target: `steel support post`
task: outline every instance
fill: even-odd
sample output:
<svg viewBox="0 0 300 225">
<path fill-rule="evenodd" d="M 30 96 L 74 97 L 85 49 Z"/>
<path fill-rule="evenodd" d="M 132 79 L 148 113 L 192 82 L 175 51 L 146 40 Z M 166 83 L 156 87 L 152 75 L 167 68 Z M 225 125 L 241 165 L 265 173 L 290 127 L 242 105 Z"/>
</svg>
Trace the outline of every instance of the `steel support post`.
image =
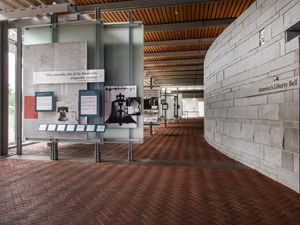
<svg viewBox="0 0 300 225">
<path fill-rule="evenodd" d="M 97 163 L 101 161 L 101 157 L 100 144 L 95 144 L 95 148 L 94 151 L 95 149 L 94 153 L 95 161 Z"/>
<path fill-rule="evenodd" d="M 9 50 L 8 33 L 8 22 L 6 21 L 4 22 L 0 22 L 0 128 L 1 126 L 0 133 L 0 156 L 7 155 L 8 153 L 8 134 L 9 128 L 8 124 L 9 108 L 9 93 L 8 70 L 8 54 Z"/>
<path fill-rule="evenodd" d="M 176 116 L 177 114 L 176 119 L 177 124 L 178 122 L 178 104 L 179 100 L 178 95 L 178 86 L 177 88 L 177 95 L 176 108 Z"/>
<path fill-rule="evenodd" d="M 22 135 L 22 28 L 18 28 L 17 31 L 17 46 L 16 67 L 16 136 L 17 154 L 20 155 L 22 154 L 22 144 L 23 140 Z"/>
<path fill-rule="evenodd" d="M 165 122 L 164 120 L 165 124 L 165 128 L 167 125 L 167 110 L 164 110 L 165 114 Z M 165 102 L 167 99 L 167 94 L 166 91 L 167 93 L 167 88 L 165 88 Z"/>
<path fill-rule="evenodd" d="M 152 122 L 150 122 L 150 136 L 153 135 L 153 131 Z M 154 88 L 152 87 L 153 85 L 153 80 L 150 76 L 150 89 Z"/>
<path fill-rule="evenodd" d="M 133 46 L 132 37 L 133 33 L 132 28 L 133 27 L 129 26 L 129 84 L 132 85 L 132 74 L 133 68 L 132 70 L 133 64 L 133 58 L 132 51 L 133 53 L 132 44 Z M 128 159 L 129 161 L 133 161 L 133 144 L 130 140 L 129 144 L 128 155 Z M 132 11 L 129 11 L 129 23 L 132 24 Z M 129 139 L 132 139 L 132 134 L 133 132 L 131 128 L 129 128 Z"/>
<path fill-rule="evenodd" d="M 57 30 L 58 18 L 58 13 L 52 13 L 51 16 L 52 32 L 52 42 L 54 43 L 58 41 L 58 37 L 57 33 L 58 34 Z"/>
</svg>

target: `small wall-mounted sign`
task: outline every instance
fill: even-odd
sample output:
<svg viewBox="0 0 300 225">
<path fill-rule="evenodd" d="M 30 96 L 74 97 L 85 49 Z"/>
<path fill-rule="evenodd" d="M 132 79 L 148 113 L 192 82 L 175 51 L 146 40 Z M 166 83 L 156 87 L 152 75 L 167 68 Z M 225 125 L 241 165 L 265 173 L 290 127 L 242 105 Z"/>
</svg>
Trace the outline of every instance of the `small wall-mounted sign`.
<svg viewBox="0 0 300 225">
<path fill-rule="evenodd" d="M 273 82 L 269 83 L 265 82 L 267 81 L 255 83 L 252 86 L 252 87 L 245 89 L 245 97 L 259 95 L 267 94 L 277 92 L 295 89 L 299 88 L 299 78 L 297 77 L 293 77 L 295 78 L 291 78 L 280 80 L 281 81 L 277 80 Z"/>
<path fill-rule="evenodd" d="M 72 83 L 87 83 L 100 82 L 104 82 L 104 69 L 96 69 L 94 70 L 88 70 L 66 71 L 57 71 L 37 72 L 33 72 L 33 84 L 51 84 Z"/>
<path fill-rule="evenodd" d="M 259 33 L 259 42 L 260 46 L 264 45 L 265 43 L 265 29 L 262 29 Z"/>
</svg>

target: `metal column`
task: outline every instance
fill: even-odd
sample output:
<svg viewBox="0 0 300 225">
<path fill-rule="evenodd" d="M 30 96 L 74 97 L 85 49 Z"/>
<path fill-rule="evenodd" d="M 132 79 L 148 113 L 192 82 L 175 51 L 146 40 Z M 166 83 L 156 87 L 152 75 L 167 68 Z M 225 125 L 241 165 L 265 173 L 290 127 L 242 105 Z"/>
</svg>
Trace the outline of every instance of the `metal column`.
<svg viewBox="0 0 300 225">
<path fill-rule="evenodd" d="M 52 42 L 54 43 L 58 41 L 57 32 L 58 17 L 58 13 L 54 13 L 52 14 L 51 15 L 52 32 Z"/>
<path fill-rule="evenodd" d="M 150 135 L 153 135 L 153 124 L 154 123 L 150 122 Z M 153 84 L 153 80 L 150 76 L 150 89 L 152 89 Z"/>
<path fill-rule="evenodd" d="M 133 61 L 132 52 L 132 26 L 131 28 L 132 20 L 132 11 L 129 11 L 129 84 L 132 85 L 132 65 Z M 129 144 L 128 155 L 128 159 L 129 161 L 133 161 L 133 144 L 130 140 Z M 133 129 L 129 128 L 129 139 L 131 139 L 133 135 L 132 134 L 132 130 Z"/>
<path fill-rule="evenodd" d="M 1 126 L 0 133 L 0 156 L 7 155 L 8 153 L 8 132 L 9 128 L 8 124 L 9 100 L 9 95 L 8 68 L 8 54 L 9 50 L 8 33 L 8 22 L 6 21 L 4 22 L 0 22 L 0 128 Z"/>
<path fill-rule="evenodd" d="M 178 86 L 177 88 L 177 95 L 176 108 L 176 112 L 177 118 L 176 116 L 176 121 L 178 124 L 178 104 L 179 100 L 178 95 Z"/>
<path fill-rule="evenodd" d="M 58 13 L 54 13 L 52 14 L 51 15 L 52 33 L 52 42 L 54 43 L 58 41 L 57 30 L 58 17 Z M 53 160 L 58 160 L 58 143 L 55 142 L 55 140 L 52 140 L 52 142 L 50 146 L 50 158 Z"/>
<path fill-rule="evenodd" d="M 96 39 L 95 60 L 95 69 L 99 69 L 104 68 L 104 52 L 102 48 L 103 48 L 102 34 L 102 27 L 103 27 L 101 23 L 101 13 L 100 8 L 96 7 L 95 10 L 95 18 L 97 22 L 96 27 Z M 97 163 L 101 161 L 101 153 L 100 144 L 95 144 L 94 149 L 94 154 L 95 162 Z M 99 123 L 103 123 L 104 112 L 104 100 L 103 95 L 100 95 L 100 100 L 102 103 L 102 111 L 100 116 L 102 116 L 102 119 L 96 118 L 92 120 L 92 118 L 90 118 L 90 122 Z M 90 85 L 89 88 L 96 89 L 104 90 L 104 83 L 99 83 L 101 84 L 93 84 L 93 86 Z M 101 138 L 101 135 L 102 134 L 98 133 L 96 134 L 98 138 Z"/>
<path fill-rule="evenodd" d="M 17 154 L 20 155 L 22 154 L 22 139 L 23 141 L 22 134 L 22 28 L 18 28 L 17 31 L 17 46 L 16 67 L 16 136 Z"/>
<path fill-rule="evenodd" d="M 166 128 L 167 124 L 167 110 L 164 110 L 165 114 L 165 122 L 164 120 L 165 124 L 164 124 Z M 167 93 L 167 88 L 165 88 L 165 101 L 167 101 L 167 94 L 166 91 Z"/>
</svg>

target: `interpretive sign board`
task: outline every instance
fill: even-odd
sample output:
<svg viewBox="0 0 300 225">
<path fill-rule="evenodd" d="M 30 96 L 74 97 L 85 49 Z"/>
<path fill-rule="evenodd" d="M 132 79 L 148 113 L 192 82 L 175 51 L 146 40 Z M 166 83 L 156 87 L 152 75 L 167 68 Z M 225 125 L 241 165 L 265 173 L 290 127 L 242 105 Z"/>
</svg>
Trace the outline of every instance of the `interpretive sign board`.
<svg viewBox="0 0 300 225">
<path fill-rule="evenodd" d="M 148 98 L 155 97 L 160 98 L 161 96 L 161 90 L 159 89 L 144 89 L 144 98 Z"/>
<path fill-rule="evenodd" d="M 137 116 L 128 114 L 127 110 L 126 109 L 126 99 L 129 98 L 136 97 L 137 90 L 137 86 L 106 86 L 105 89 L 105 124 L 106 122 L 108 128 L 137 128 Z"/>
<path fill-rule="evenodd" d="M 35 95 L 35 111 L 38 112 L 50 112 L 54 111 L 54 92 L 36 92 Z"/>
<path fill-rule="evenodd" d="M 66 131 L 70 132 L 74 132 L 76 128 L 76 124 L 67 124 L 67 126 Z"/>
<path fill-rule="evenodd" d="M 56 131 L 57 125 L 55 124 L 49 124 L 47 128 L 47 131 Z"/>
<path fill-rule="evenodd" d="M 50 138 L 80 139 L 87 140 L 87 133 L 77 133 L 69 134 L 66 132 L 59 132 L 48 127 L 47 132 L 38 132 L 39 124 L 87 124 L 87 117 L 79 117 L 78 109 L 79 95 L 79 90 L 87 89 L 87 82 L 79 83 L 52 83 L 38 84 L 36 80 L 46 80 L 45 78 L 32 76 L 34 72 L 39 72 L 52 71 L 87 71 L 87 41 L 77 41 L 75 42 L 49 43 L 45 44 L 27 45 L 24 42 L 24 68 L 23 72 L 24 92 L 24 104 L 25 102 L 24 115 L 24 138 Z M 53 98 L 51 92 L 55 93 Z M 31 31 L 26 30 L 26 34 Z M 36 107 L 38 111 L 35 113 Z M 52 131 L 51 135 L 48 131 Z M 59 79 L 59 76 L 54 78 Z"/>
<path fill-rule="evenodd" d="M 40 124 L 38 130 L 39 131 L 46 131 L 47 129 L 48 124 Z"/>
<path fill-rule="evenodd" d="M 35 111 L 35 96 L 24 96 L 24 119 L 38 119 L 38 112 Z"/>
<path fill-rule="evenodd" d="M 85 83 L 100 82 L 104 82 L 104 69 L 98 69 L 96 70 L 92 70 L 62 71 L 57 71 L 37 72 L 33 72 L 33 84 L 52 84 L 73 83 Z"/>
<path fill-rule="evenodd" d="M 163 103 L 162 106 L 163 111 L 164 110 L 168 110 L 168 103 Z"/>
<path fill-rule="evenodd" d="M 84 132 L 86 128 L 86 125 L 84 124 L 79 124 L 81 125 L 77 125 L 76 130 L 76 132 Z"/>
<path fill-rule="evenodd" d="M 79 116 L 82 117 L 95 117 L 99 116 L 99 90 L 79 90 Z"/>
<path fill-rule="evenodd" d="M 95 125 L 90 125 L 89 123 L 86 127 L 86 132 L 95 132 Z"/>
<path fill-rule="evenodd" d="M 99 124 L 97 125 L 96 126 L 96 132 L 104 133 L 106 129 L 106 125 L 104 124 Z"/>
</svg>

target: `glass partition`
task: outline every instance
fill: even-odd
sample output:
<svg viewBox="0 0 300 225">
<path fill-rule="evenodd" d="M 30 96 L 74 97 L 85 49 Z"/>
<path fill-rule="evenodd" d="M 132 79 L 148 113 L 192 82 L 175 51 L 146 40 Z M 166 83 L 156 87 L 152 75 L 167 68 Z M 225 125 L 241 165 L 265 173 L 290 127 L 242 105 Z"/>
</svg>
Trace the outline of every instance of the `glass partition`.
<svg viewBox="0 0 300 225">
<path fill-rule="evenodd" d="M 16 69 L 15 65 L 16 57 L 16 32 L 13 30 L 9 30 L 9 119 L 8 117 L 9 123 L 9 127 L 8 136 L 9 140 L 8 141 L 8 145 L 11 146 L 16 144 L 16 107 L 15 94 L 16 84 L 15 80 L 16 74 L 15 69 Z"/>
</svg>

